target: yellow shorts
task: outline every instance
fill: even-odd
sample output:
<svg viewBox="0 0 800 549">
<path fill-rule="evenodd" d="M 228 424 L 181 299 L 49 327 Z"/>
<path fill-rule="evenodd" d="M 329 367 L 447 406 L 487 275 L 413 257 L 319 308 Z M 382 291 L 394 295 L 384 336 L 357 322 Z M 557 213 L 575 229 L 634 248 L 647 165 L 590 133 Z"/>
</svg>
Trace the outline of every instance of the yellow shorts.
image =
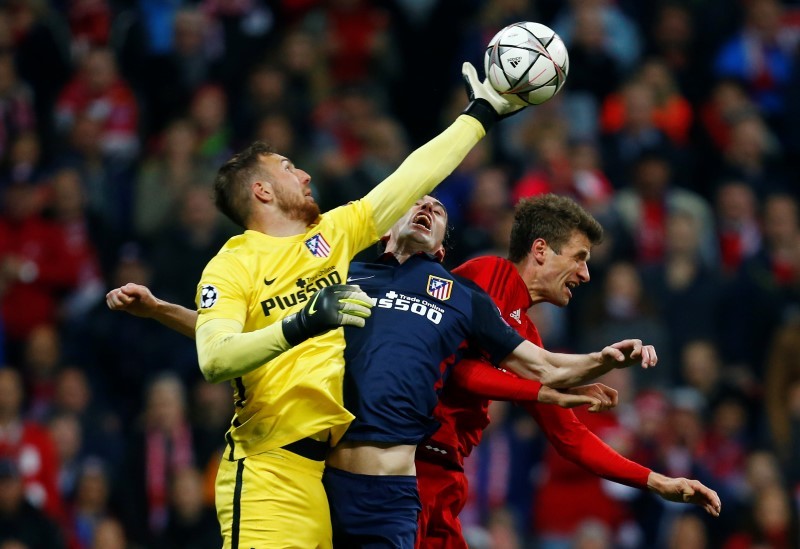
<svg viewBox="0 0 800 549">
<path fill-rule="evenodd" d="M 318 549 L 330 549 L 333 545 L 328 501 L 321 480 L 325 462 L 310 460 L 283 449 L 278 449 L 231 462 L 225 459 L 221 461 L 215 487 L 216 510 L 224 541 L 223 548 L 228 549 Z"/>
</svg>

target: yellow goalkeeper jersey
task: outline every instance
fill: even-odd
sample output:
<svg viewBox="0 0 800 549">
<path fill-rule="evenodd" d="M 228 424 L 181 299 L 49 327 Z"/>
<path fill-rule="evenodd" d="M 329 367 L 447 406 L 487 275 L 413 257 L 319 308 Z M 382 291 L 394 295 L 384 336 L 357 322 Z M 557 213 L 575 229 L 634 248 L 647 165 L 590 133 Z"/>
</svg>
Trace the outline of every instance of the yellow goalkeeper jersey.
<svg viewBox="0 0 800 549">
<path fill-rule="evenodd" d="M 228 319 L 242 323 L 244 333 L 255 331 L 280 321 L 288 315 L 299 311 L 316 291 L 325 286 L 346 282 L 349 263 L 354 255 L 374 242 L 421 197 L 429 192 L 454 169 L 485 133 L 481 125 L 471 117 L 461 116 L 444 132 L 410 155 L 397 170 L 362 199 L 324 214 L 303 234 L 287 237 L 275 237 L 249 230 L 230 239 L 206 267 L 197 288 L 198 328 L 212 319 Z M 354 417 L 343 407 L 344 330 L 340 328 L 304 341 L 263 365 L 233 380 L 235 413 L 227 437 L 226 459 L 234 460 L 275 449 L 330 428 L 332 445 L 337 443 Z"/>
</svg>

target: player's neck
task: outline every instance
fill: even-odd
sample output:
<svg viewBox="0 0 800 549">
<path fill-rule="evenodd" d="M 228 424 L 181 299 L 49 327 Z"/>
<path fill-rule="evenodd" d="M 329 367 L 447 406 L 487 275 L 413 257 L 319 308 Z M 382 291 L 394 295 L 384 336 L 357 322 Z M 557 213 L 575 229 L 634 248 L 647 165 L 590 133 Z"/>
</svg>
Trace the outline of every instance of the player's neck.
<svg viewBox="0 0 800 549">
<path fill-rule="evenodd" d="M 288 218 L 280 212 L 273 215 L 257 217 L 248 223 L 247 229 L 260 232 L 273 237 L 286 237 L 300 235 L 308 231 L 308 225 L 302 220 Z"/>
<path fill-rule="evenodd" d="M 530 260 L 530 256 L 526 256 L 523 260 L 513 263 L 518 273 L 522 279 L 531 298 L 533 305 L 545 301 L 545 299 L 539 290 L 537 265 L 532 261 Z"/>
<path fill-rule="evenodd" d="M 408 242 L 402 241 L 404 242 L 394 243 L 390 241 L 387 245 L 386 252 L 393 254 L 396 260 L 401 264 L 411 257 L 419 253 L 430 253 L 428 249 L 423 249 L 423 247 L 412 241 Z"/>
</svg>

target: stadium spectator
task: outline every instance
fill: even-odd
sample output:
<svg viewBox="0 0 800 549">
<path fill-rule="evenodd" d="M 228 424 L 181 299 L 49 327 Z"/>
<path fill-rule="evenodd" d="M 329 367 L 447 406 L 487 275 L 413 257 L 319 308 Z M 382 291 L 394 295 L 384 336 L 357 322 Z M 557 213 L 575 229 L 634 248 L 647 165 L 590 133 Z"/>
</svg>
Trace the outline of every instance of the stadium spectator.
<svg viewBox="0 0 800 549">
<path fill-rule="evenodd" d="M 693 514 L 688 513 L 679 516 L 671 523 L 667 541 L 667 549 L 706 549 L 709 545 L 709 534 L 706 526 L 700 518 Z"/>
<path fill-rule="evenodd" d="M 738 34 L 725 43 L 718 51 L 714 64 L 714 72 L 719 76 L 736 78 L 746 85 L 749 93 L 766 117 L 776 125 L 780 125 L 780 118 L 785 112 L 785 100 L 782 94 L 782 88 L 788 81 L 791 69 L 791 56 L 797 40 L 791 36 L 791 31 L 782 26 L 782 4 L 777 0 L 753 0 L 744 4 L 745 18 L 743 27 Z"/>
<path fill-rule="evenodd" d="M 689 341 L 696 338 L 707 338 L 712 341 L 717 337 L 720 327 L 721 302 L 723 294 L 719 287 L 716 263 L 709 258 L 713 252 L 703 253 L 703 241 L 712 241 L 714 237 L 710 227 L 704 231 L 700 220 L 692 213 L 677 209 L 669 213 L 665 223 L 664 254 L 662 261 L 642 268 L 642 282 L 646 293 L 657 308 L 657 314 L 663 321 L 669 335 L 669 347 L 677 358 Z M 671 385 L 677 383 L 679 372 L 674 371 Z"/>
<path fill-rule="evenodd" d="M 69 549 L 90 549 L 95 546 L 94 540 L 100 524 L 112 515 L 110 504 L 111 489 L 108 469 L 99 461 L 95 459 L 86 459 L 81 463 L 76 480 L 76 487 L 74 495 L 70 502 L 67 525 L 67 530 L 70 534 L 69 543 Z"/>
<path fill-rule="evenodd" d="M 22 359 L 20 366 L 26 388 L 26 408 L 28 418 L 42 423 L 49 414 L 53 406 L 55 387 L 55 380 L 62 363 L 61 336 L 53 324 L 40 324 L 32 330 L 25 342 Z"/>
<path fill-rule="evenodd" d="M 80 468 L 84 457 L 83 448 L 83 433 L 81 425 L 75 416 L 68 414 L 53 415 L 48 421 L 47 427 L 56 449 L 59 464 L 58 481 L 58 490 L 67 505 L 67 516 L 69 513 L 69 506 L 74 497 Z"/>
<path fill-rule="evenodd" d="M 716 230 L 719 247 L 721 267 L 724 274 L 732 277 L 738 270 L 743 262 L 757 254 L 761 248 L 762 242 L 761 228 L 758 216 L 759 210 L 759 203 L 752 188 L 743 181 L 733 180 L 727 180 L 719 184 L 714 194 L 714 215 L 717 226 Z"/>
<path fill-rule="evenodd" d="M 10 142 L 8 151 L 0 173 L 0 186 L 4 187 L 14 184 L 30 183 L 35 184 L 43 183 L 48 175 L 48 168 L 42 156 L 41 143 L 37 133 L 29 130 L 15 135 Z"/>
<path fill-rule="evenodd" d="M 187 307 L 193 306 L 196 283 L 206 264 L 235 232 L 235 227 L 221 216 L 214 205 L 210 190 L 206 185 L 190 185 L 177 196 L 175 203 L 176 209 L 170 217 L 169 221 L 159 232 L 151 247 L 153 270 L 153 286 L 164 298 Z M 195 353 L 193 347 L 190 352 Z"/>
<path fill-rule="evenodd" d="M 660 59 L 651 59 L 640 65 L 637 72 L 633 77 L 633 81 L 643 84 L 651 89 L 654 102 L 652 113 L 652 122 L 670 141 L 675 148 L 682 148 L 687 144 L 693 117 L 692 107 L 680 92 L 671 74 Z M 611 94 L 602 105 L 601 118 L 601 125 L 604 133 L 612 133 L 620 131 L 626 124 L 626 120 L 629 115 L 627 109 L 631 103 L 626 104 L 624 94 Z"/>
<path fill-rule="evenodd" d="M 386 79 L 388 67 L 392 60 L 391 51 L 390 34 L 386 32 L 389 21 L 388 14 L 379 6 L 364 0 L 334 0 L 307 14 L 303 26 L 314 35 L 323 37 L 325 63 L 331 84 L 335 87 L 352 84 L 359 84 L 377 76 Z"/>
<path fill-rule="evenodd" d="M 723 330 L 719 339 L 724 358 L 728 361 L 747 365 L 754 380 L 763 380 L 763 362 L 767 349 L 765 343 L 782 323 L 791 319 L 792 306 L 800 299 L 797 283 L 800 272 L 799 252 L 800 234 L 800 220 L 797 201 L 792 195 L 778 193 L 768 196 L 764 201 L 760 216 L 763 233 L 763 245 L 760 252 L 742 264 L 735 279 L 727 286 L 723 312 Z"/>
<path fill-rule="evenodd" d="M 730 126 L 730 140 L 723 150 L 722 160 L 716 174 L 717 178 L 743 180 L 755 191 L 760 200 L 772 192 L 792 192 L 786 177 L 779 149 L 779 143 L 766 125 L 764 119 L 758 113 L 749 113 L 735 119 Z"/>
<path fill-rule="evenodd" d="M 170 22 L 172 26 L 172 46 L 160 54 L 154 54 L 149 57 L 147 65 L 147 77 L 142 83 L 145 103 L 149 108 L 143 112 L 149 134 L 158 135 L 163 129 L 168 121 L 178 115 L 188 115 L 187 108 L 195 93 L 205 85 L 213 83 L 221 83 L 222 76 L 221 63 L 221 48 L 215 46 L 214 33 L 217 29 L 201 8 L 185 6 L 175 12 Z M 170 86 L 163 86 L 166 81 L 170 82 Z"/>
<path fill-rule="evenodd" d="M 13 54 L 9 51 L 0 54 L 0 119 L 3 123 L 0 127 L 0 163 L 5 164 L 12 142 L 19 134 L 35 130 L 37 122 L 32 89 L 19 77 L 15 66 Z"/>
<path fill-rule="evenodd" d="M 51 197 L 47 214 L 63 234 L 64 250 L 77 276 L 75 287 L 61 296 L 59 314 L 61 322 L 82 322 L 89 309 L 96 305 L 102 297 L 104 286 L 104 275 L 103 266 L 108 264 L 108 257 L 114 253 L 112 247 L 117 245 L 109 228 L 103 227 L 101 222 L 89 211 L 85 190 L 78 171 L 69 168 L 56 171 L 50 183 Z"/>
<path fill-rule="evenodd" d="M 97 388 L 91 385 L 98 383 L 94 376 L 90 377 L 86 370 L 72 365 L 66 365 L 61 368 L 56 376 L 52 406 L 50 413 L 52 417 L 67 416 L 79 421 L 81 436 L 81 451 L 84 455 L 99 457 L 110 465 L 109 474 L 117 473 L 116 467 L 124 453 L 123 427 L 117 413 L 108 404 L 97 397 Z"/>
<path fill-rule="evenodd" d="M 60 93 L 56 107 L 56 114 L 59 129 L 65 133 L 69 132 L 78 118 L 84 115 L 98 122 L 101 128 L 103 154 L 118 161 L 131 161 L 139 150 L 138 132 L 139 126 L 139 110 L 134 93 L 118 74 L 117 65 L 113 52 L 107 48 L 97 48 L 87 53 L 81 64 L 80 70 Z"/>
<path fill-rule="evenodd" d="M 170 504 L 169 521 L 163 533 L 159 538 L 156 547 L 166 549 L 172 549 L 176 547 L 191 547 L 195 549 L 215 549 L 221 546 L 222 541 L 219 530 L 216 524 L 213 506 L 208 505 L 204 502 L 201 472 L 191 466 L 177 471 L 171 483 L 170 492 Z"/>
<path fill-rule="evenodd" d="M 800 348 L 800 326 L 795 320 L 778 329 L 768 351 L 766 366 L 764 389 L 764 398 L 766 413 L 772 444 L 784 467 L 791 487 L 800 486 L 800 364 L 797 352 Z"/>
<path fill-rule="evenodd" d="M 643 287 L 640 273 L 633 264 L 626 262 L 614 262 L 609 267 L 605 277 L 602 292 L 594 294 L 589 304 L 580 331 L 580 340 L 579 349 L 588 349 L 602 341 L 613 341 L 614 337 L 634 331 L 653 343 L 659 350 L 659 361 L 662 367 L 652 372 L 634 372 L 634 385 L 638 389 L 667 386 L 667 380 L 673 376 L 674 351 L 669 345 L 669 332 L 664 320 L 657 315 L 654 303 Z"/>
<path fill-rule="evenodd" d="M 25 498 L 29 504 L 44 512 L 52 519 L 57 521 L 63 519 L 63 505 L 58 489 L 58 477 L 59 467 L 55 445 L 46 429 L 37 423 L 25 420 L 22 414 L 23 399 L 25 395 L 21 377 L 14 369 L 2 368 L 0 374 L 0 456 L 14 465 L 13 474 L 5 473 L 20 482 Z M 6 502 L 13 505 L 15 510 L 18 502 Z"/>
<path fill-rule="evenodd" d="M 789 549 L 796 546 L 798 542 L 798 532 L 797 519 L 790 497 L 785 488 L 778 485 L 772 485 L 761 489 L 755 493 L 749 511 L 735 533 L 724 542 L 723 549 L 746 549 L 762 545 L 777 549 Z"/>
<path fill-rule="evenodd" d="M 706 265 L 714 265 L 717 255 L 717 248 L 713 232 L 714 228 L 711 208 L 701 196 L 685 188 L 678 179 L 675 168 L 663 150 L 646 150 L 635 160 L 630 187 L 617 192 L 612 201 L 618 227 L 622 229 L 621 237 L 631 244 L 633 257 L 636 263 L 643 266 L 662 264 L 665 258 L 668 222 L 671 216 L 679 211 L 693 217 L 696 221 L 698 243 L 696 252 Z"/>
<path fill-rule="evenodd" d="M 0 542 L 5 546 L 21 548 L 42 548 L 65 549 L 66 545 L 57 522 L 30 503 L 25 496 L 24 481 L 17 462 L 4 456 L 0 461 Z"/>
<path fill-rule="evenodd" d="M 75 287 L 78 273 L 66 252 L 62 234 L 56 225 L 44 219 L 41 214 L 41 187 L 26 182 L 14 184 L 3 190 L 3 214 L 0 218 L 0 263 L 2 267 L 0 279 L 0 304 L 12 362 L 20 358 L 21 346 L 33 329 L 40 324 L 57 322 L 56 318 L 59 293 Z"/>
<path fill-rule="evenodd" d="M 619 128 L 602 133 L 601 139 L 605 170 L 613 186 L 618 189 L 628 187 L 631 174 L 640 158 L 652 150 L 662 150 L 666 160 L 674 161 L 676 154 L 670 146 L 669 138 L 655 123 L 656 98 L 654 90 L 643 82 L 634 79 L 626 82 L 620 90 L 621 102 L 626 116 Z"/>
<path fill-rule="evenodd" d="M 189 105 L 188 118 L 194 126 L 197 137 L 196 153 L 202 162 L 212 166 L 216 166 L 229 156 L 233 145 L 230 124 L 228 120 L 228 98 L 224 89 L 217 85 L 208 84 L 198 89 L 193 95 Z"/>
<path fill-rule="evenodd" d="M 591 12 L 590 17 L 601 19 L 604 29 L 604 49 L 627 71 L 634 67 L 639 60 L 642 48 L 640 30 L 632 19 L 616 4 L 607 0 L 572 0 L 565 5 L 553 22 L 552 27 L 562 38 L 569 48 L 572 42 L 579 14 L 583 9 Z"/>
<path fill-rule="evenodd" d="M 91 549 L 128 549 L 129 545 L 125 530 L 119 520 L 111 517 L 106 517 L 98 522 L 94 530 L 94 534 Z"/>
<path fill-rule="evenodd" d="M 181 471 L 195 465 L 195 458 L 192 433 L 187 414 L 187 404 L 184 386 L 179 378 L 171 374 L 163 374 L 148 385 L 146 393 L 146 407 L 126 451 L 126 464 L 118 478 L 117 493 L 114 503 L 121 509 L 127 534 L 141 543 L 151 544 L 163 534 L 170 520 L 169 495 L 171 485 Z"/>
</svg>

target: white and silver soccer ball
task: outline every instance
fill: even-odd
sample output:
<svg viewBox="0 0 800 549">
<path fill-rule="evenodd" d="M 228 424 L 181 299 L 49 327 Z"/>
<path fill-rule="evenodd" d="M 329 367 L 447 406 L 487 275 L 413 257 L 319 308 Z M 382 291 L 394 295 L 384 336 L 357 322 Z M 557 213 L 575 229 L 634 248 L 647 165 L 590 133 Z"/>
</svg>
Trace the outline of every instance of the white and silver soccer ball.
<svg viewBox="0 0 800 549">
<path fill-rule="evenodd" d="M 543 24 L 532 22 L 517 22 L 504 28 L 496 34 L 488 44 L 484 58 L 485 73 L 492 87 L 513 103 L 521 105 L 538 105 L 552 98 L 562 87 L 566 80 L 569 68 L 569 61 L 567 49 L 560 37 L 551 29 Z"/>
</svg>

